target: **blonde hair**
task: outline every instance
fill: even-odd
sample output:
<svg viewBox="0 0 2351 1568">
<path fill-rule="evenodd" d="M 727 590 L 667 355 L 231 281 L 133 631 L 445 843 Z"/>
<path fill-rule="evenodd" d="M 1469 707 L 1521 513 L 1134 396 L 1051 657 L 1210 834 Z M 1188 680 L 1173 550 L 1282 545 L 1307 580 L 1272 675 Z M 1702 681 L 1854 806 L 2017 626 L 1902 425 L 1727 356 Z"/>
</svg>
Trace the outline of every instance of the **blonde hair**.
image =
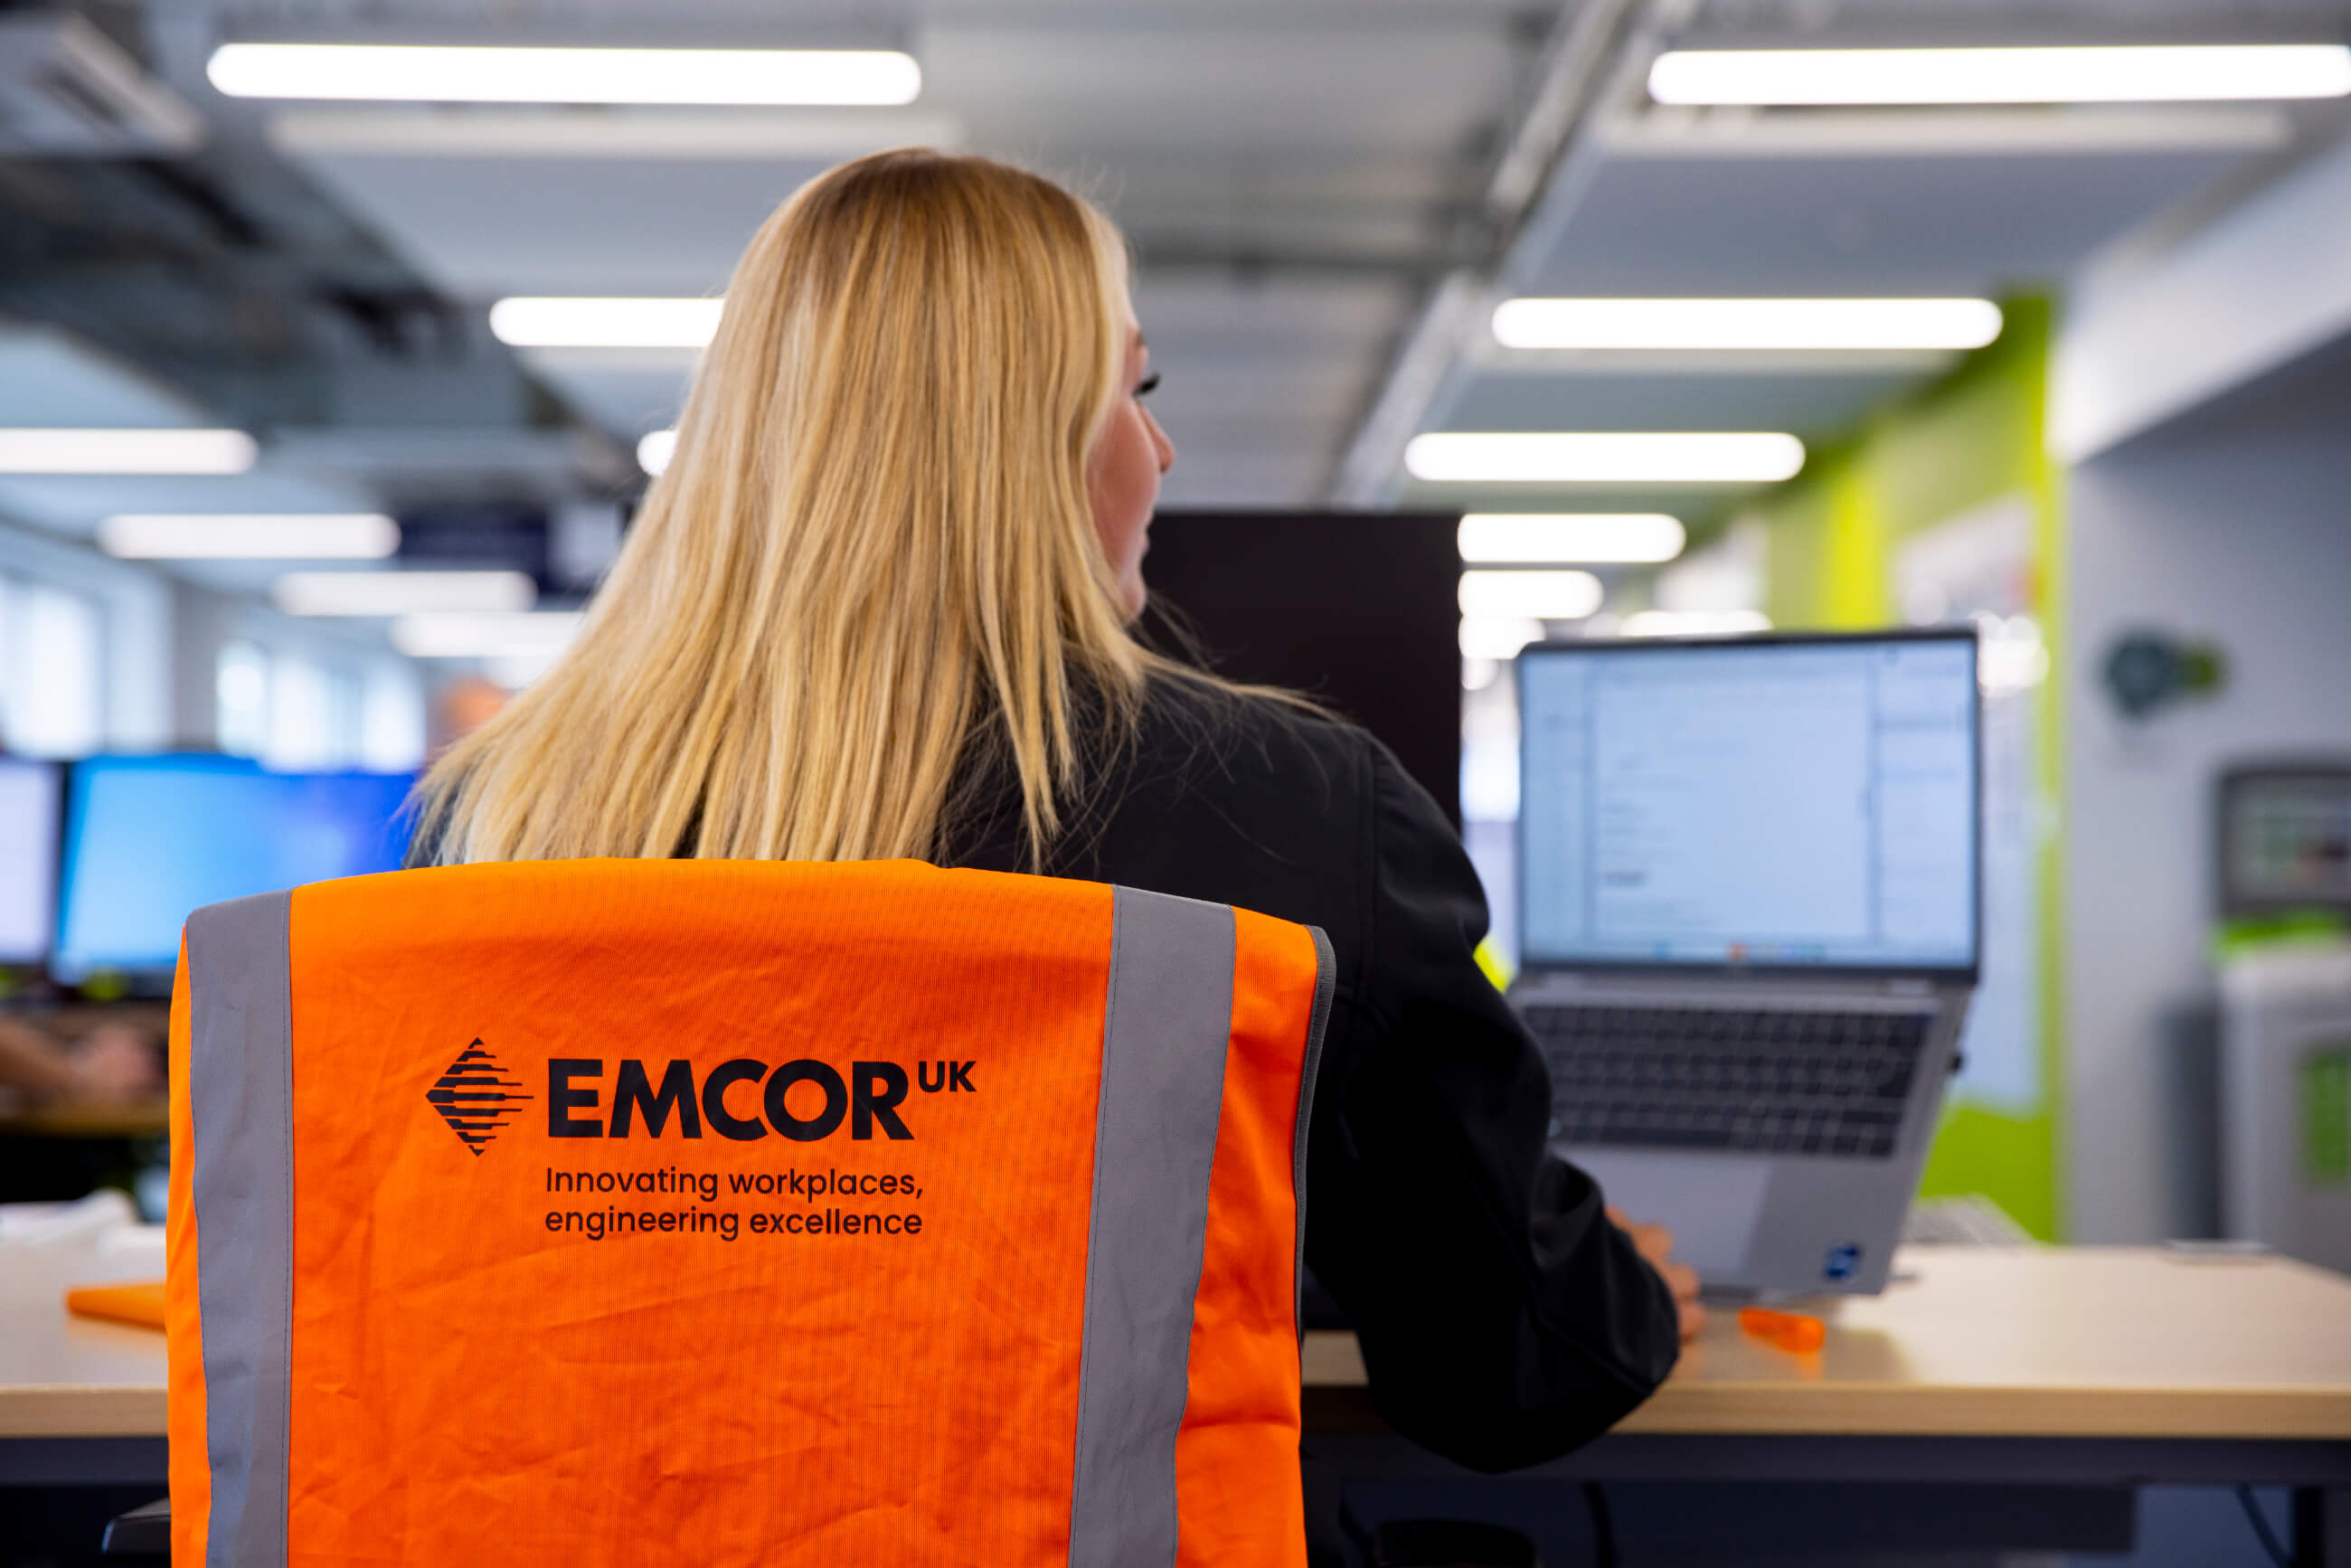
<svg viewBox="0 0 2351 1568">
<path fill-rule="evenodd" d="M 763 225 L 739 263 L 680 422 L 674 460 L 653 486 L 573 647 L 510 707 L 441 757 L 423 783 L 420 841 L 442 862 L 607 855 L 848 860 L 939 854 L 956 807 L 959 767 L 989 757 L 1017 776 L 1031 852 L 1041 863 L 1104 731 L 1130 725 L 1147 674 L 1171 665 L 1133 641 L 1088 503 L 1086 460 L 1120 393 L 1126 348 L 1126 249 L 1113 226 L 1092 206 L 1048 180 L 986 159 L 904 149 L 842 164 L 799 191 Z"/>
</svg>

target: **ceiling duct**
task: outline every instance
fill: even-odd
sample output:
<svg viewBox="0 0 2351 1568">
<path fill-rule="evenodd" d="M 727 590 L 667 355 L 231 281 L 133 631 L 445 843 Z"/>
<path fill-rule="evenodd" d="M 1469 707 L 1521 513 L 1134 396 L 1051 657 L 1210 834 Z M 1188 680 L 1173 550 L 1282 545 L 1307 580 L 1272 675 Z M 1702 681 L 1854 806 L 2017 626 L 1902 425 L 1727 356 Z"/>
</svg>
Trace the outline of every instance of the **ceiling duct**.
<svg viewBox="0 0 2351 1568">
<path fill-rule="evenodd" d="M 57 157 L 131 157 L 189 152 L 203 141 L 204 122 L 193 110 L 88 22 L 68 13 L 0 16 L 0 154 Z"/>
</svg>

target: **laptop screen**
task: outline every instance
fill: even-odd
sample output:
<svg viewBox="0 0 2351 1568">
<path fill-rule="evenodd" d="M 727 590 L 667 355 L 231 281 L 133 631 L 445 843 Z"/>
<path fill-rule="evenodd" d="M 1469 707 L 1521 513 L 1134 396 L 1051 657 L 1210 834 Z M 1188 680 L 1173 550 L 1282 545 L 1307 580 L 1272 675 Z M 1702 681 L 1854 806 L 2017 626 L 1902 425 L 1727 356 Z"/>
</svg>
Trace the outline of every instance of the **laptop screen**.
<svg viewBox="0 0 2351 1568">
<path fill-rule="evenodd" d="M 1978 948 L 1978 695 L 1974 633 L 1962 632 L 1680 643 L 1594 643 L 1530 647 L 1518 658 L 1521 740 L 1520 863 L 1522 959 L 1529 967 L 1589 965 L 1973 972 Z"/>
</svg>

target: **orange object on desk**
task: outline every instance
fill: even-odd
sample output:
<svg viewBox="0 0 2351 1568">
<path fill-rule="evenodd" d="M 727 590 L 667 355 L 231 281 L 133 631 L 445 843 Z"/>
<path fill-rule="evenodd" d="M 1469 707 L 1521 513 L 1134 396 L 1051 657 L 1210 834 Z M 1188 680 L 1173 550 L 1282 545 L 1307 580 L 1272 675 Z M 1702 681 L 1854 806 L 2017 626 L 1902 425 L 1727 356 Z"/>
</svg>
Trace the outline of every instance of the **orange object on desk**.
<svg viewBox="0 0 2351 1568">
<path fill-rule="evenodd" d="M 1825 1323 L 1819 1318 L 1804 1314 L 1791 1313 L 1756 1307 L 1741 1308 L 1739 1318 L 1742 1329 L 1750 1334 L 1764 1340 L 1783 1350 L 1800 1354 L 1817 1352 L 1825 1341 Z"/>
<path fill-rule="evenodd" d="M 68 1311 L 78 1315 L 98 1318 L 161 1330 L 164 1324 L 164 1281 L 152 1281 L 74 1288 L 67 1291 L 65 1299 Z"/>
</svg>

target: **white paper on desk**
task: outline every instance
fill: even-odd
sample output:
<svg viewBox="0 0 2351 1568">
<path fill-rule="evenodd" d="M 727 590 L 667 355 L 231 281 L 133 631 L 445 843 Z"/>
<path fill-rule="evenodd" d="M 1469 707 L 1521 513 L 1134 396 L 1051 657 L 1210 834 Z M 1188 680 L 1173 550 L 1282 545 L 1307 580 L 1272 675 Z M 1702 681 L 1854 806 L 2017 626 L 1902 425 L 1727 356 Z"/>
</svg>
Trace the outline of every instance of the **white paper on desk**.
<svg viewBox="0 0 2351 1568">
<path fill-rule="evenodd" d="M 98 1249 L 102 1256 L 152 1254 L 159 1257 L 166 1249 L 167 1228 L 162 1225 L 131 1224 L 107 1229 L 98 1238 Z"/>
<path fill-rule="evenodd" d="M 101 1188 L 74 1202 L 0 1205 L 0 1242 L 26 1245 L 41 1245 L 70 1238 L 93 1236 L 121 1227 L 135 1227 L 139 1218 L 128 1197 L 117 1189 Z"/>
</svg>

